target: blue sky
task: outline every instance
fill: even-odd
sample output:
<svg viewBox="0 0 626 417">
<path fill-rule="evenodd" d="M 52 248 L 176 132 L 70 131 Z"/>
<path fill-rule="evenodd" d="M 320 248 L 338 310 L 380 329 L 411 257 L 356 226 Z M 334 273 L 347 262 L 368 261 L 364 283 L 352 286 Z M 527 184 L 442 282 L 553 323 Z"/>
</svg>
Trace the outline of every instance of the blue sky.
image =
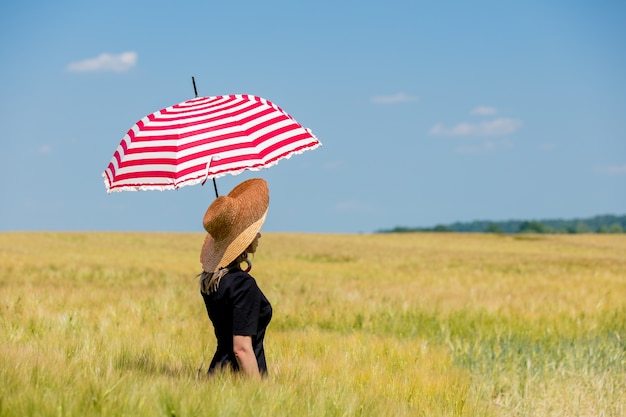
<svg viewBox="0 0 626 417">
<path fill-rule="evenodd" d="M 24 1 L 0 5 L 0 196 L 0 230 L 74 230 L 201 231 L 201 217 L 214 197 L 212 186 L 183 187 L 177 191 L 106 193 L 101 175 L 126 131 L 144 115 L 194 97 L 191 77 L 195 76 L 199 95 L 256 94 L 274 102 L 315 133 L 324 147 L 282 161 L 271 169 L 221 178 L 217 182 L 221 195 L 246 178 L 260 175 L 270 184 L 271 203 L 265 231 L 365 233 L 398 226 L 431 226 L 459 221 L 564 218 L 626 213 L 626 24 L 626 3 L 619 1 L 327 1 L 305 2 L 285 1 L 167 1 Z"/>
</svg>

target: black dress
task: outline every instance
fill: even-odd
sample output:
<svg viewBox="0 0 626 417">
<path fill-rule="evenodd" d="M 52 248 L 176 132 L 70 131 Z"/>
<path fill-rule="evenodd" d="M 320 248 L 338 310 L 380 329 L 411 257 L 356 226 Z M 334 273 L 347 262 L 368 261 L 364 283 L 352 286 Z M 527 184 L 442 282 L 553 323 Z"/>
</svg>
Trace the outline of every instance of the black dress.
<svg viewBox="0 0 626 417">
<path fill-rule="evenodd" d="M 267 373 L 267 368 L 263 343 L 266 329 L 271 319 L 272 313 L 272 307 L 252 276 L 238 268 L 234 268 L 221 279 L 218 290 L 210 294 L 202 294 L 209 318 L 213 324 L 217 341 L 217 349 L 208 370 L 209 375 L 222 367 L 238 372 L 239 366 L 233 351 L 233 335 L 251 336 L 253 349 L 256 357 L 260 373 L 263 375 Z"/>
</svg>

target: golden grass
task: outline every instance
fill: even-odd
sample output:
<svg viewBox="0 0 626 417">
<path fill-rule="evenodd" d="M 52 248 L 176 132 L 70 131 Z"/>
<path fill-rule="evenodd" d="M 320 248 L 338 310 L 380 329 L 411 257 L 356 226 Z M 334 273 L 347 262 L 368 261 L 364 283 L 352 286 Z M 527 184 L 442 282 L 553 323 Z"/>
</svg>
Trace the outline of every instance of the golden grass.
<svg viewBox="0 0 626 417">
<path fill-rule="evenodd" d="M 225 374 L 207 381 L 204 375 L 216 344 L 196 283 L 202 234 L 146 233 L 0 233 L 0 416 L 186 415 L 471 416 L 621 416 L 626 413 L 626 235 L 593 235 L 517 236 L 466 234 L 334 235 L 264 233 L 252 272 L 275 308 L 265 343 L 271 376 L 260 385 Z"/>
</svg>

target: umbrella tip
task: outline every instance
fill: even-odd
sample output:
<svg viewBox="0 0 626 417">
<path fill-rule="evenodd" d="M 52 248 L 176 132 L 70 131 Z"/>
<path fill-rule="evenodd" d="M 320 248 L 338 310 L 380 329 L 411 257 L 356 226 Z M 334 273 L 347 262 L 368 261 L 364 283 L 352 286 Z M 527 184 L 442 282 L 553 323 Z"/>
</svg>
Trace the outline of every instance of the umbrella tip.
<svg viewBox="0 0 626 417">
<path fill-rule="evenodd" d="M 198 96 L 195 80 L 195 78 L 196 77 L 192 76 L 192 82 L 194 90 L 195 97 L 197 98 Z"/>
</svg>

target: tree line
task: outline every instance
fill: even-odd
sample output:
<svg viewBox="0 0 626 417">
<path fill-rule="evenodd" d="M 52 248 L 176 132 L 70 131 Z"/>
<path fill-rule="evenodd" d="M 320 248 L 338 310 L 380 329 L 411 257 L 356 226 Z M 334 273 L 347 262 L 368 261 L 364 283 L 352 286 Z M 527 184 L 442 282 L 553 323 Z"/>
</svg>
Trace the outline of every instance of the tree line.
<svg viewBox="0 0 626 417">
<path fill-rule="evenodd" d="M 565 220 L 561 219 L 528 220 L 487 221 L 457 222 L 445 225 L 441 224 L 433 227 L 408 227 L 398 226 L 392 229 L 380 230 L 379 233 L 435 232 L 503 233 L 507 234 L 526 233 L 549 234 L 607 233 L 626 233 L 626 215 L 621 216 L 609 215 L 600 215 L 590 218 Z"/>
</svg>

